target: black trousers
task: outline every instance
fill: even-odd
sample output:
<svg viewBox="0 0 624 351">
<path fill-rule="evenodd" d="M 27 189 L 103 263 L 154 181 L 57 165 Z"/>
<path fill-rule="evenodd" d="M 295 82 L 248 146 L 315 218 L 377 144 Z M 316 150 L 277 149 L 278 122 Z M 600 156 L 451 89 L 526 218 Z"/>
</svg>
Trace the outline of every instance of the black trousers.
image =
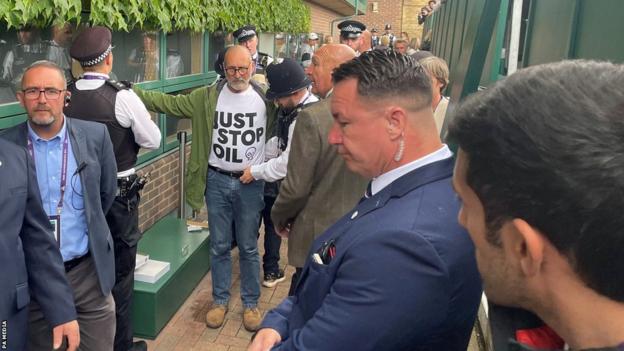
<svg viewBox="0 0 624 351">
<path fill-rule="evenodd" d="M 271 217 L 271 210 L 276 199 L 277 198 L 273 196 L 264 195 L 265 206 L 261 214 L 265 229 L 264 246 L 265 252 L 263 256 L 263 271 L 265 275 L 271 273 L 278 273 L 279 269 L 279 265 L 281 241 L 281 237 L 276 233 Z"/>
<path fill-rule="evenodd" d="M 138 209 L 140 198 L 138 194 L 132 198 L 128 199 L 117 196 L 106 217 L 114 242 L 115 264 L 116 281 L 112 291 L 116 306 L 116 329 L 114 345 L 114 351 L 127 351 L 131 349 L 133 341 L 132 314 L 132 306 L 135 262 L 138 242 L 141 236 L 138 225 Z"/>
</svg>

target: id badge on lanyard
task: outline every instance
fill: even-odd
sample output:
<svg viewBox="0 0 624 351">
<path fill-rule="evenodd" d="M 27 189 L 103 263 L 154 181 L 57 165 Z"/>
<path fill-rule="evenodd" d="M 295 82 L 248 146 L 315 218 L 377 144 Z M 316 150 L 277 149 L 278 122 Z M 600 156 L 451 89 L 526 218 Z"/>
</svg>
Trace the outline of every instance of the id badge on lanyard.
<svg viewBox="0 0 624 351">
<path fill-rule="evenodd" d="M 48 215 L 49 221 L 53 229 L 53 234 L 56 241 L 60 248 L 61 232 L 61 221 L 60 214 L 49 216 Z"/>
</svg>

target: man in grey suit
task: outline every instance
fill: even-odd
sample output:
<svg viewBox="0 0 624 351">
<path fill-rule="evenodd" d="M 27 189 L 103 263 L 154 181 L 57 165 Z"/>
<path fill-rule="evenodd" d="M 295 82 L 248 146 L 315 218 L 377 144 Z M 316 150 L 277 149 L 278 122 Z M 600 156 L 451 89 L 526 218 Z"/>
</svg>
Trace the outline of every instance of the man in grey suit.
<svg viewBox="0 0 624 351">
<path fill-rule="evenodd" d="M 59 250 L 53 238 L 47 217 L 42 207 L 32 160 L 24 149 L 4 140 L 0 139 L 0 178 L 2 182 L 0 189 L 0 221 L 3 229 L 0 238 L 0 266 L 4 268 L 3 287 L 0 291 L 0 320 L 2 321 L 3 339 L 0 343 L 0 349 L 21 350 L 25 348 L 27 333 L 28 304 L 31 296 L 39 302 L 50 325 L 54 327 L 55 348 L 61 345 L 61 336 L 68 336 L 69 350 L 75 350 L 79 342 L 79 330 L 71 290 L 66 280 Z"/>
<path fill-rule="evenodd" d="M 54 63 L 47 61 L 37 61 L 27 68 L 23 76 L 21 89 L 16 96 L 28 114 L 28 121 L 6 131 L 2 137 L 16 144 L 27 147 L 34 161 L 42 202 L 61 252 L 67 279 L 71 287 L 77 312 L 80 329 L 81 347 L 87 350 L 112 350 L 115 327 L 115 310 L 111 289 L 115 281 L 113 243 L 104 215 L 112 204 L 116 190 L 116 166 L 111 142 L 105 125 L 67 118 L 62 114 L 63 106 L 69 102 L 65 79 L 62 70 Z M 43 305 L 35 299 L 30 304 L 28 350 L 48 350 L 52 348 L 52 333 L 50 325 L 43 317 Z"/>
<path fill-rule="evenodd" d="M 312 64 L 305 70 L 312 82 L 312 92 L 324 99 L 300 112 L 294 129 L 286 176 L 280 188 L 280 192 L 272 210 L 272 217 L 277 233 L 288 238 L 288 253 L 289 263 L 297 268 L 292 280 L 289 294 L 292 294 L 299 278 L 310 247 L 315 238 L 355 205 L 365 192 L 367 180 L 348 170 L 343 160 L 338 154 L 335 146 L 329 145 L 327 136 L 333 122 L 327 97 L 331 94 L 332 86 L 331 73 L 335 67 L 355 57 L 355 52 L 344 44 L 327 44 L 320 48 L 312 58 Z"/>
</svg>

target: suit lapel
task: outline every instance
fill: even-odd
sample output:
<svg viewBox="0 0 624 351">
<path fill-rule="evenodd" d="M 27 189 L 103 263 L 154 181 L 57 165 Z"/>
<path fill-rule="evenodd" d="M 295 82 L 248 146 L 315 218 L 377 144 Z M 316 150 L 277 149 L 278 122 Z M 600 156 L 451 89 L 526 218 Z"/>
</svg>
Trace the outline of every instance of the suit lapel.
<svg viewBox="0 0 624 351">
<path fill-rule="evenodd" d="M 75 126 L 72 119 L 66 117 L 66 125 L 68 129 L 70 138 L 70 142 L 74 156 L 76 160 L 76 164 L 79 165 L 84 161 L 83 153 L 86 149 L 86 140 L 85 136 L 83 132 L 80 128 Z"/>
</svg>

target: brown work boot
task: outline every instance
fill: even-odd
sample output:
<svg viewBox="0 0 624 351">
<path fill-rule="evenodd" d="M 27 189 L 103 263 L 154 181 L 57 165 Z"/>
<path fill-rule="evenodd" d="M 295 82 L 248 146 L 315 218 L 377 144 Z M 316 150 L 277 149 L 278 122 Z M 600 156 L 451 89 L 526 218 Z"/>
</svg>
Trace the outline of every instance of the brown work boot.
<svg viewBox="0 0 624 351">
<path fill-rule="evenodd" d="M 258 330 L 262 321 L 262 317 L 260 311 L 255 307 L 251 308 L 245 308 L 243 314 L 243 324 L 246 330 L 253 332 Z"/>
<path fill-rule="evenodd" d="M 226 305 L 214 304 L 206 314 L 206 325 L 211 328 L 220 328 L 223 323 L 228 309 Z"/>
</svg>

